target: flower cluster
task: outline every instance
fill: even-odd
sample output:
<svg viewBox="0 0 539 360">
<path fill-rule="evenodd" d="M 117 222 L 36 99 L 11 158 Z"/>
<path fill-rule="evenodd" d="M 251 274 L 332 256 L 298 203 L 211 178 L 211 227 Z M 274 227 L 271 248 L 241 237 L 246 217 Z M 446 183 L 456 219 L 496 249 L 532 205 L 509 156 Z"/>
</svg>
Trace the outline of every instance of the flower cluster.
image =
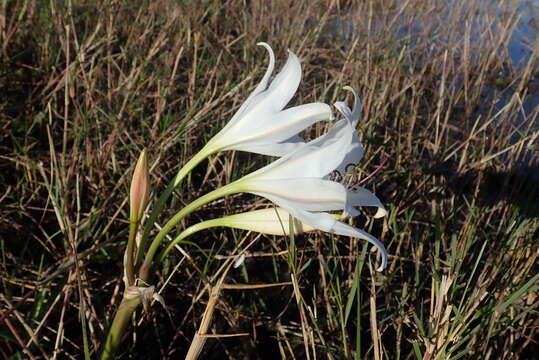
<svg viewBox="0 0 539 360">
<path fill-rule="evenodd" d="M 383 245 L 371 235 L 339 220 L 327 212 L 340 210 L 344 211 L 344 215 L 354 216 L 360 214 L 356 207 L 365 206 L 378 207 L 377 216 L 384 216 L 386 212 L 378 198 L 365 188 L 360 187 L 349 191 L 346 186 L 331 179 L 330 175 L 336 172 L 343 173 L 357 164 L 362 157 L 364 150 L 354 130 L 360 115 L 359 96 L 350 88 L 346 88 L 354 94 L 355 99 L 354 112 L 343 103 L 337 103 L 336 107 L 345 118 L 334 124 L 328 132 L 315 140 L 303 144 L 274 162 L 244 177 L 237 182 L 243 191 L 252 193 L 268 199 L 306 225 L 330 233 L 364 239 L 377 247 L 382 255 L 382 263 L 378 270 L 383 270 L 387 263 L 387 254 Z"/>
<path fill-rule="evenodd" d="M 283 110 L 298 88 L 301 76 L 301 67 L 297 56 L 291 52 L 284 67 L 270 84 L 270 77 L 274 67 L 274 54 L 268 44 L 260 43 L 268 50 L 270 57 L 269 66 L 262 80 L 246 101 L 223 129 L 209 141 L 201 152 L 206 155 L 225 150 L 239 150 L 281 157 L 272 163 L 234 182 L 216 190 L 196 200 L 181 211 L 167 223 L 150 248 L 150 260 L 163 239 L 166 232 L 192 211 L 213 200 L 233 193 L 248 192 L 265 198 L 277 205 L 278 209 L 272 212 L 247 213 L 206 221 L 182 232 L 161 254 L 159 259 L 163 258 L 173 245 L 195 231 L 215 226 L 225 226 L 253 230 L 268 234 L 285 233 L 282 216 L 278 216 L 282 210 L 300 222 L 299 228 L 320 230 L 334 234 L 364 239 L 377 247 L 383 257 L 378 271 L 384 270 L 387 263 L 387 253 L 381 242 L 371 235 L 342 221 L 346 217 L 359 215 L 357 207 L 368 206 L 378 208 L 375 218 L 385 216 L 386 212 L 378 198 L 365 188 L 359 187 L 351 190 L 339 181 L 345 173 L 354 170 L 364 153 L 364 149 L 356 133 L 356 129 L 361 113 L 360 99 L 352 88 L 344 87 L 354 95 L 353 111 L 343 101 L 333 104 L 343 118 L 335 123 L 327 133 L 307 143 L 296 134 L 315 122 L 334 120 L 331 109 L 327 104 L 314 103 L 293 107 Z M 335 211 L 342 211 L 342 216 L 336 216 Z"/>
<path fill-rule="evenodd" d="M 356 207 L 363 206 L 378 207 L 376 217 L 385 216 L 386 212 L 378 198 L 366 189 L 360 187 L 351 191 L 335 180 L 341 179 L 343 174 L 354 169 L 364 154 L 364 149 L 356 133 L 356 127 L 361 114 L 360 98 L 351 87 L 345 87 L 354 94 L 354 106 L 352 111 L 343 101 L 334 104 L 343 117 L 324 135 L 307 143 L 296 136 L 298 132 L 315 122 L 334 119 L 328 105 L 319 103 L 297 106 L 282 111 L 298 88 L 301 75 L 301 67 L 297 56 L 291 52 L 285 66 L 268 87 L 268 82 L 274 66 L 274 54 L 268 44 L 261 43 L 270 53 L 270 64 L 262 80 L 255 90 L 227 125 L 208 144 L 222 149 L 241 150 L 283 157 L 235 182 L 236 190 L 255 194 L 271 201 L 308 227 L 339 235 L 361 238 L 375 245 L 382 255 L 382 262 L 378 270 L 383 270 L 387 263 L 387 253 L 383 245 L 371 235 L 339 220 L 328 212 L 342 210 L 345 216 L 354 216 L 359 213 Z M 282 222 L 279 216 L 274 216 L 274 222 Z M 245 214 L 246 219 L 251 215 Z"/>
<path fill-rule="evenodd" d="M 346 217 L 359 215 L 357 207 L 368 206 L 378 208 L 375 218 L 387 214 L 378 198 L 362 187 L 351 189 L 339 182 L 347 172 L 353 171 L 365 152 L 355 131 L 361 114 L 360 99 L 352 88 L 345 87 L 354 94 L 353 111 L 343 101 L 333 104 L 342 116 L 327 133 L 308 143 L 296 134 L 315 123 L 334 120 L 330 106 L 323 103 L 313 103 L 286 108 L 298 88 L 302 73 L 298 57 L 291 51 L 282 70 L 270 81 L 275 65 L 274 53 L 267 43 L 259 43 L 269 52 L 269 65 L 261 81 L 226 126 L 181 168 L 155 203 L 147 220 L 142 222 L 150 197 L 150 186 L 148 156 L 145 149 L 141 154 L 135 168 L 130 190 L 130 228 L 124 263 L 126 289 L 120 306 L 114 317 L 102 353 L 102 359 L 110 359 L 114 357 L 133 312 L 142 303 L 146 309 L 151 299 L 159 299 L 152 286 L 148 286 L 151 270 L 155 262 L 160 262 L 177 243 L 196 232 L 216 226 L 223 226 L 276 235 L 321 230 L 329 233 L 364 239 L 378 248 L 382 258 L 378 270 L 382 271 L 387 266 L 387 253 L 382 243 L 371 235 L 343 221 Z M 155 221 L 165 206 L 169 197 L 187 175 L 202 161 L 213 154 L 227 150 L 245 151 L 279 157 L 276 161 L 244 177 L 204 195 L 187 205 L 167 221 L 152 241 L 146 246 Z M 168 242 L 156 259 L 157 253 L 166 237 L 187 215 L 216 199 L 240 192 L 252 193 L 270 200 L 276 207 L 232 215 L 200 222 L 185 229 L 173 240 Z M 200 351 L 201 347 L 193 341 L 189 354 Z"/>
</svg>

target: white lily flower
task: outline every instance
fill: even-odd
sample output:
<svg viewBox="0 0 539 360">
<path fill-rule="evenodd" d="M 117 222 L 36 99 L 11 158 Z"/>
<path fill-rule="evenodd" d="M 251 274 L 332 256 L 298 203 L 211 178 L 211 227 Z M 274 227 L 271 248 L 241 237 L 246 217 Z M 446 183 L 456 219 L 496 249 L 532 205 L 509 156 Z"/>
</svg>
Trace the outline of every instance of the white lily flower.
<svg viewBox="0 0 539 360">
<path fill-rule="evenodd" d="M 300 83 L 302 72 L 298 57 L 290 51 L 288 59 L 282 70 L 278 73 L 274 80 L 269 84 L 270 78 L 274 70 L 275 60 L 274 54 L 270 46 L 266 43 L 258 43 L 267 49 L 270 59 L 268 67 L 261 81 L 245 102 L 223 129 L 208 142 L 202 151 L 207 154 L 211 154 L 224 150 L 238 150 L 274 156 L 282 156 L 292 151 L 303 144 L 304 140 L 296 135 L 301 131 L 316 122 L 333 119 L 331 109 L 326 103 L 311 103 L 293 107 L 283 110 L 295 93 Z"/>
<path fill-rule="evenodd" d="M 326 211 L 344 210 L 345 214 L 354 216 L 358 214 L 357 206 L 373 206 L 379 209 L 378 215 L 385 214 L 385 209 L 377 197 L 369 191 L 361 187 L 350 192 L 343 184 L 330 180 L 328 176 L 336 170 L 343 171 L 352 164 L 356 164 L 363 156 L 363 148 L 354 130 L 360 113 L 359 98 L 351 88 L 346 88 L 354 92 L 355 104 L 353 113 L 344 103 L 337 103 L 336 107 L 346 117 L 334 125 L 328 133 L 302 146 L 267 166 L 237 181 L 236 185 L 243 191 L 265 197 L 284 209 L 301 222 L 314 228 L 335 234 L 361 238 L 375 245 L 382 255 L 382 263 L 378 270 L 383 270 L 387 263 L 387 253 L 381 242 L 371 235 L 346 223 L 339 221 Z"/>
<path fill-rule="evenodd" d="M 360 160 L 363 154 L 363 148 L 357 136 L 353 125 L 357 123 L 359 116 L 359 99 L 354 91 L 355 105 L 353 113 L 344 103 L 338 103 L 337 107 L 343 114 L 345 119 L 339 121 L 324 135 L 310 142 L 306 143 L 272 163 L 242 178 L 202 196 L 184 208 L 168 221 L 153 241 L 146 255 L 142 269 L 150 265 L 154 255 L 165 236 L 176 224 L 193 211 L 210 202 L 225 196 L 243 192 L 247 192 L 267 198 L 299 221 L 302 231 L 312 228 L 336 234 L 364 239 L 377 247 L 382 256 L 382 263 L 378 270 L 383 270 L 387 264 L 387 253 L 382 243 L 370 234 L 338 220 L 338 216 L 327 212 L 331 211 L 344 210 L 344 215 L 356 215 L 360 212 L 354 207 L 369 206 L 378 208 L 377 216 L 383 216 L 387 213 L 378 198 L 369 191 L 360 187 L 350 191 L 341 183 L 331 180 L 329 176 L 336 170 L 344 171 Z M 226 226 L 266 233 L 281 234 L 282 229 L 276 229 L 274 220 L 265 226 L 258 213 L 249 215 L 234 216 L 205 221 L 194 225 L 185 230 L 163 250 L 159 257 L 161 261 L 173 245 L 195 232 L 215 226 Z M 283 217 L 283 223 L 289 222 Z"/>
<path fill-rule="evenodd" d="M 298 88 L 302 75 L 300 62 L 296 55 L 289 51 L 289 57 L 283 68 L 270 84 L 270 78 L 274 70 L 275 60 L 273 51 L 267 43 L 262 42 L 258 44 L 265 47 L 269 54 L 269 65 L 261 81 L 225 127 L 217 134 L 196 154 L 181 168 L 159 199 L 150 215 L 143 235 L 141 239 L 139 249 L 144 249 L 152 226 L 156 219 L 158 213 L 162 210 L 167 199 L 190 171 L 203 160 L 209 156 L 223 150 L 238 150 L 274 156 L 282 156 L 305 144 L 303 139 L 296 134 L 316 122 L 333 119 L 331 108 L 325 103 L 311 103 L 284 109 L 291 99 Z M 165 228 L 153 242 L 144 259 L 148 266 L 157 248 L 165 235 L 171 229 Z M 142 251 L 138 251 L 136 255 L 136 264 L 142 260 Z M 177 221 L 173 220 L 170 226 Z"/>
</svg>

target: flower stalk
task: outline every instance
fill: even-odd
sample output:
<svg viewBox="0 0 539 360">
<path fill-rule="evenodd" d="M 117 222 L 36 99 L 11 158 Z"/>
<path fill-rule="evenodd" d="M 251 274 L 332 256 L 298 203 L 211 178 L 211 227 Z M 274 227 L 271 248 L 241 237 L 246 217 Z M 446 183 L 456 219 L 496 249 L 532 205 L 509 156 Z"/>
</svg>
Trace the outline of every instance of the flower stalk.
<svg viewBox="0 0 539 360">
<path fill-rule="evenodd" d="M 115 315 L 108 334 L 101 356 L 101 360 L 105 360 L 114 359 L 115 356 L 128 324 L 135 310 L 141 304 L 142 300 L 140 295 L 132 296 L 127 289 L 121 303 Z"/>
<path fill-rule="evenodd" d="M 236 181 L 215 190 L 197 199 L 182 209 L 166 223 L 153 240 L 147 252 L 143 263 L 140 269 L 140 276 L 141 280 L 147 282 L 149 279 L 149 272 L 151 268 L 155 254 L 168 233 L 182 220 L 188 215 L 199 208 L 213 201 L 228 195 L 238 193 L 243 191 L 240 181 Z"/>
<path fill-rule="evenodd" d="M 203 149 L 188 161 L 179 171 L 168 185 L 155 204 L 146 222 L 145 221 L 144 231 L 140 239 L 140 242 L 136 252 L 135 265 L 138 266 L 141 262 L 143 258 L 146 245 L 148 239 L 152 228 L 158 216 L 164 208 L 167 201 L 173 192 L 181 183 L 186 176 L 201 162 L 209 156 L 213 154 L 212 153 Z"/>
</svg>

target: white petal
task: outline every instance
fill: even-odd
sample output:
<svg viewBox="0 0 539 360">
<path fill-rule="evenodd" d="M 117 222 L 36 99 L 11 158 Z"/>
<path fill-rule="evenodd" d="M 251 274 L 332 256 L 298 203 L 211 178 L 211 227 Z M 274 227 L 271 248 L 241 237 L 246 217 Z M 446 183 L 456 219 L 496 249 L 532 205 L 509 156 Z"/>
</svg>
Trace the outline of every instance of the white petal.
<svg viewBox="0 0 539 360">
<path fill-rule="evenodd" d="M 301 179 L 280 179 L 276 180 L 258 179 L 253 179 L 243 184 L 243 191 L 249 192 L 266 198 L 277 203 L 279 198 L 285 200 L 294 206 L 310 211 L 322 211 L 341 210 L 345 208 L 347 200 L 347 192 L 343 185 L 335 182 L 316 178 L 305 178 Z"/>
<path fill-rule="evenodd" d="M 272 156 L 281 157 L 294 151 L 301 145 L 305 144 L 304 139 L 298 136 L 294 136 L 282 142 L 276 143 L 275 142 L 269 143 L 256 142 L 254 143 L 242 144 L 234 145 L 233 150 L 244 151 L 265 155 Z"/>
<path fill-rule="evenodd" d="M 345 118 L 352 119 L 352 112 L 351 110 L 345 102 L 339 101 L 340 102 L 335 102 L 334 105 L 337 109 Z"/>
<path fill-rule="evenodd" d="M 267 43 L 263 42 L 258 42 L 257 45 L 265 47 L 268 52 L 270 59 L 268 66 L 268 68 L 265 73 L 261 81 L 255 89 L 250 95 L 248 99 L 246 100 L 248 100 L 259 93 L 267 89 L 267 86 L 272 73 L 274 69 L 275 61 L 274 53 L 271 47 Z"/>
<path fill-rule="evenodd" d="M 382 261 L 381 265 L 377 269 L 378 272 L 382 271 L 386 268 L 387 264 L 388 255 L 386 250 L 383 244 L 377 239 L 368 233 L 362 230 L 356 228 L 352 226 L 336 220 L 332 232 L 336 234 L 346 236 L 359 238 L 367 241 L 376 246 L 382 257 Z M 300 218 L 297 218 L 301 221 L 304 221 Z M 305 220 L 304 222 L 308 224 Z"/>
<path fill-rule="evenodd" d="M 283 143 L 297 144 L 299 146 L 305 144 L 305 140 L 301 137 L 296 135 L 293 136 L 285 140 Z"/>
<path fill-rule="evenodd" d="M 361 115 L 361 101 L 358 95 L 353 88 L 345 85 L 344 89 L 349 91 L 353 93 L 354 99 L 354 108 L 352 112 L 349 107 L 343 102 L 338 102 L 333 105 L 345 116 L 345 117 L 351 121 L 353 127 L 355 128 L 359 119 Z"/>
<path fill-rule="evenodd" d="M 296 134 L 311 125 L 317 122 L 331 120 L 333 116 L 332 115 L 331 109 L 327 104 L 321 103 L 310 103 L 286 109 L 274 115 L 272 119 L 267 119 L 272 123 L 267 126 L 266 132 L 267 140 L 276 140 L 280 141 L 285 140 Z"/>
<path fill-rule="evenodd" d="M 337 179 L 342 179 L 343 176 L 348 173 L 352 173 L 355 169 L 359 162 L 362 158 L 364 154 L 364 149 L 355 132 L 352 137 L 351 145 L 349 147 L 344 157 L 341 162 L 337 167 L 331 174 L 332 178 Z"/>
<path fill-rule="evenodd" d="M 377 271 L 383 271 L 387 265 L 387 252 L 383 244 L 377 239 L 366 232 L 344 223 L 337 220 L 328 213 L 313 213 L 299 209 L 283 200 L 281 203 L 276 203 L 281 207 L 282 207 L 303 223 L 326 232 L 341 235 L 358 238 L 365 240 L 377 247 L 382 257 L 382 262 Z"/>
<path fill-rule="evenodd" d="M 352 145 L 353 134 L 348 120 L 341 120 L 334 125 L 328 133 L 300 147 L 295 151 L 285 156 L 271 164 L 255 172 L 248 176 L 261 176 L 274 179 L 281 178 L 322 177 L 327 175 L 340 165 Z"/>
<path fill-rule="evenodd" d="M 375 212 L 374 218 L 381 218 L 387 216 L 387 212 L 388 213 L 384 206 L 383 208 L 378 208 L 376 214 Z"/>
<path fill-rule="evenodd" d="M 283 68 L 271 83 L 267 91 L 267 95 L 263 100 L 265 104 L 270 104 L 274 111 L 278 111 L 284 108 L 292 98 L 296 91 L 300 83 L 302 74 L 300 61 L 296 55 L 292 52 L 288 50 L 289 56 L 286 63 Z"/>
<path fill-rule="evenodd" d="M 351 91 L 354 96 L 354 108 L 353 112 L 344 102 L 336 102 L 334 105 L 350 123 L 350 127 L 353 132 L 353 137 L 351 145 L 341 163 L 336 168 L 333 175 L 338 178 L 344 176 L 345 173 L 353 171 L 363 156 L 364 152 L 364 149 L 356 133 L 356 129 L 357 123 L 361 114 L 361 102 L 356 92 L 350 87 L 345 87 L 345 89 Z"/>
<path fill-rule="evenodd" d="M 367 206 L 372 207 L 377 207 L 378 209 L 375 218 L 383 217 L 388 213 L 378 198 L 371 192 L 363 187 L 360 187 L 352 191 L 348 191 L 347 201 L 347 211 L 351 207 Z"/>
<path fill-rule="evenodd" d="M 277 113 L 259 114 L 254 118 L 243 122 L 241 127 L 237 126 L 229 130 L 225 136 L 229 145 L 223 148 L 223 150 L 238 150 L 255 152 L 250 149 L 251 145 L 259 146 L 262 143 L 272 143 L 283 142 L 314 123 L 331 119 L 331 109 L 327 104 L 321 103 L 311 103 L 287 109 Z"/>
<path fill-rule="evenodd" d="M 282 110 L 289 102 L 295 93 L 301 80 L 301 65 L 296 55 L 289 51 L 289 56 L 287 62 L 271 83 L 267 89 L 250 98 L 248 105 L 238 118 L 237 123 L 243 126 L 251 121 L 259 121 L 258 115 L 263 114 L 267 114 L 276 113 Z"/>
<path fill-rule="evenodd" d="M 294 228 L 296 234 L 313 230 L 315 229 L 300 222 L 300 221 L 290 216 L 290 214 L 280 207 L 263 209 L 233 215 L 223 218 L 225 226 L 272 235 L 288 235 L 290 228 L 290 219 L 294 219 Z"/>
<path fill-rule="evenodd" d="M 247 99 L 240 107 L 233 117 L 225 126 L 221 131 L 222 132 L 226 129 L 230 127 L 237 122 L 240 117 L 251 107 L 252 100 L 259 94 L 267 89 L 269 80 L 273 72 L 275 64 L 275 58 L 274 53 L 272 49 L 266 42 L 261 42 L 256 45 L 263 46 L 268 51 L 269 57 L 269 62 L 268 67 L 263 77 L 253 92 L 249 96 Z"/>
</svg>

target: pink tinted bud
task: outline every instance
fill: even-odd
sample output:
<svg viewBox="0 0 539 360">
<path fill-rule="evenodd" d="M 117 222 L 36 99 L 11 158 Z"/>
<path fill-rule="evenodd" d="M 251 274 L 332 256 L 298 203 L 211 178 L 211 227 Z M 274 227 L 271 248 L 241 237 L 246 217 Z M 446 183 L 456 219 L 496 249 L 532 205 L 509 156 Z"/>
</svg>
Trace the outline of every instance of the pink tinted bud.
<svg viewBox="0 0 539 360">
<path fill-rule="evenodd" d="M 133 175 L 130 190 L 130 221 L 139 221 L 142 217 L 149 199 L 150 189 L 149 176 L 147 152 L 145 148 L 141 153 L 137 162 Z"/>
</svg>

